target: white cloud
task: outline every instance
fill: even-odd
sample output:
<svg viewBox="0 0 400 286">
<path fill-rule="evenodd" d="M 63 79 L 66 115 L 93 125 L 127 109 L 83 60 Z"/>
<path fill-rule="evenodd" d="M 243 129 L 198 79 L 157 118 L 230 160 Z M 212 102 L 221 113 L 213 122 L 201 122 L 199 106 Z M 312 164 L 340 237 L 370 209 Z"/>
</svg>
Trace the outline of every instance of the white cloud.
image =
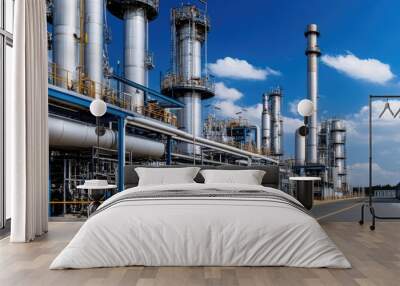
<svg viewBox="0 0 400 286">
<path fill-rule="evenodd" d="M 391 71 L 390 65 L 383 63 L 376 59 L 371 58 L 365 59 L 361 59 L 350 53 L 343 55 L 339 55 L 333 56 L 329 55 L 325 55 L 321 57 L 322 62 L 327 65 L 343 73 L 352 78 L 366 81 L 379 84 L 385 84 L 396 76 Z"/>
<path fill-rule="evenodd" d="M 350 184 L 353 186 L 366 186 L 369 179 L 369 163 L 355 163 L 347 167 L 350 177 Z M 383 168 L 378 164 L 373 162 L 372 167 L 373 181 L 373 185 L 384 184 L 395 184 L 399 183 L 399 179 L 400 171 L 391 171 Z"/>
<path fill-rule="evenodd" d="M 400 129 L 400 114 L 394 119 L 387 108 L 380 118 L 379 118 L 385 107 L 389 102 L 390 110 L 395 114 L 400 108 L 400 100 L 392 100 L 388 102 L 381 100 L 377 100 L 372 103 L 373 137 L 373 139 L 375 144 L 380 142 L 385 143 L 391 143 L 396 144 L 400 143 L 400 133 L 396 132 Z M 357 142 L 363 142 L 367 143 L 368 136 L 369 116 L 369 110 L 368 106 L 363 106 L 358 112 L 348 117 L 346 121 L 347 127 L 347 132 L 351 139 Z"/>
<path fill-rule="evenodd" d="M 223 101 L 218 101 L 214 104 L 220 108 L 219 115 L 225 118 L 238 118 L 238 116 L 248 119 L 250 123 L 256 125 L 260 126 L 261 121 L 262 105 L 261 103 L 253 105 L 241 105 L 229 100 L 221 100 Z"/>
<path fill-rule="evenodd" d="M 224 59 L 219 59 L 214 63 L 208 64 L 208 68 L 211 73 L 218 77 L 222 77 L 236 79 L 264 80 L 270 75 L 277 76 L 281 74 L 280 72 L 267 67 L 265 69 L 256 67 L 252 65 L 245 60 L 242 60 L 237 58 L 225 57 Z"/>
<path fill-rule="evenodd" d="M 289 103 L 289 110 L 292 114 L 297 116 L 299 115 L 297 110 L 297 106 L 300 101 L 301 100 L 294 100 L 290 102 Z"/>
<path fill-rule="evenodd" d="M 400 118 L 393 119 L 393 117 L 388 110 L 379 118 L 387 102 L 382 100 L 373 101 L 372 108 L 373 130 L 373 183 L 378 184 L 397 183 L 400 173 L 393 170 L 400 170 L 400 162 L 396 159 L 400 157 L 400 133 L 396 131 L 400 130 Z M 349 175 L 351 184 L 356 185 L 368 185 L 368 163 L 358 163 L 367 161 L 368 156 L 369 120 L 369 110 L 368 106 L 362 106 L 359 111 L 354 114 L 350 115 L 346 118 L 347 134 L 347 152 L 349 160 Z M 389 100 L 391 110 L 395 113 L 400 109 L 400 100 Z"/>
<path fill-rule="evenodd" d="M 222 100 L 228 100 L 235 101 L 243 97 L 243 93 L 238 90 L 234 88 L 230 88 L 226 86 L 223 82 L 219 82 L 215 84 L 215 90 L 216 98 Z"/>
<path fill-rule="evenodd" d="M 240 115 L 243 119 L 244 118 L 248 119 L 251 124 L 259 126 L 261 125 L 262 104 L 260 103 L 253 105 L 241 105 L 229 100 L 222 100 L 215 103 L 220 109 L 218 113 L 221 117 L 228 118 L 236 118 Z M 303 123 L 300 119 L 283 116 L 283 127 L 284 133 L 294 134 L 295 130 L 303 124 Z"/>
</svg>

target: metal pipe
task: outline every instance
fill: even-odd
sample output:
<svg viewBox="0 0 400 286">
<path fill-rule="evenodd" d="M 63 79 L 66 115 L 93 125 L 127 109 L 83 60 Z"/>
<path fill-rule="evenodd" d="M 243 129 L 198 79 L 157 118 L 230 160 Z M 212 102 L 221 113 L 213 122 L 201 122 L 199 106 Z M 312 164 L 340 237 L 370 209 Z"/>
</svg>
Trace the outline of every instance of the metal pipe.
<svg viewBox="0 0 400 286">
<path fill-rule="evenodd" d="M 133 6 L 125 10 L 124 17 L 125 36 L 124 59 L 124 76 L 128 79 L 142 85 L 147 86 L 147 69 L 145 64 L 147 49 L 147 28 L 148 20 L 146 14 L 146 8 L 138 6 Z M 130 86 L 125 86 L 125 91 L 131 95 L 132 97 L 131 105 L 132 109 L 141 113 L 144 105 L 144 93 L 142 91 Z"/>
<path fill-rule="evenodd" d="M 76 79 L 77 68 L 78 64 L 78 53 L 77 36 L 79 33 L 79 0 L 54 0 L 53 37 L 54 41 L 53 56 L 53 61 L 56 65 L 57 85 L 66 88 L 71 88 L 73 83 Z"/>
<path fill-rule="evenodd" d="M 312 101 L 314 105 L 314 109 L 313 113 L 310 117 L 310 121 L 308 125 L 310 131 L 306 138 L 307 151 L 306 154 L 306 162 L 309 163 L 314 164 L 318 162 L 317 151 L 317 129 L 318 123 L 317 119 L 318 103 L 318 65 L 317 58 L 321 55 L 320 50 L 317 43 L 317 38 L 319 35 L 318 27 L 314 24 L 309 24 L 305 33 L 308 41 L 306 50 L 307 62 L 307 80 L 308 98 Z"/>
<path fill-rule="evenodd" d="M 165 125 L 161 123 L 151 119 L 140 117 L 128 117 L 128 124 L 144 128 L 168 135 L 180 140 L 180 138 L 192 141 L 193 139 L 193 135 L 170 126 Z M 253 153 L 243 150 L 221 143 L 213 141 L 200 137 L 196 137 L 196 144 L 211 148 L 217 149 L 227 153 L 230 153 L 239 156 L 252 157 L 262 159 L 272 163 L 278 164 L 278 161 L 262 155 Z"/>
<path fill-rule="evenodd" d="M 85 49 L 85 73 L 88 78 L 94 82 L 96 98 L 99 98 L 101 94 L 101 84 L 103 81 L 103 64 L 104 26 L 104 0 L 85 0 L 85 30 L 87 39 Z"/>
<path fill-rule="evenodd" d="M 49 117 L 49 142 L 50 146 L 68 147 L 85 148 L 89 148 L 97 145 L 96 127 L 91 125 L 70 120 L 53 117 Z M 134 157 L 138 157 L 159 158 L 163 156 L 165 151 L 165 147 L 164 144 L 151 140 L 135 136 L 127 135 L 125 138 L 125 145 L 126 151 L 131 152 Z M 100 147 L 110 149 L 117 149 L 117 132 L 106 128 L 105 134 L 99 138 Z"/>
</svg>

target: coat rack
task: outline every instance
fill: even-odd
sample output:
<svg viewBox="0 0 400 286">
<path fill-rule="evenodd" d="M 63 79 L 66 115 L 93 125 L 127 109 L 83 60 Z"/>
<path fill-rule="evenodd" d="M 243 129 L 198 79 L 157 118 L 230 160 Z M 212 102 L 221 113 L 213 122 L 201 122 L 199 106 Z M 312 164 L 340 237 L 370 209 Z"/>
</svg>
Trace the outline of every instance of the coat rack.
<svg viewBox="0 0 400 286">
<path fill-rule="evenodd" d="M 396 118 L 399 113 L 400 113 L 400 109 L 394 113 L 390 107 L 389 99 L 400 99 L 400 95 L 370 95 L 369 98 L 369 196 L 368 201 L 362 204 L 361 209 L 361 219 L 359 222 L 360 226 L 364 224 L 364 211 L 366 207 L 369 208 L 370 213 L 372 217 L 372 223 L 370 226 L 370 230 L 375 230 L 376 219 L 387 220 L 400 219 L 400 217 L 393 216 L 395 217 L 378 216 L 375 211 L 374 205 L 378 203 L 385 203 L 383 202 L 374 202 L 372 196 L 373 191 L 372 188 L 372 130 L 373 132 L 372 125 L 372 104 L 373 100 L 380 99 L 386 99 L 386 103 L 384 108 L 378 117 L 381 118 L 387 110 L 391 114 L 393 118 Z"/>
</svg>

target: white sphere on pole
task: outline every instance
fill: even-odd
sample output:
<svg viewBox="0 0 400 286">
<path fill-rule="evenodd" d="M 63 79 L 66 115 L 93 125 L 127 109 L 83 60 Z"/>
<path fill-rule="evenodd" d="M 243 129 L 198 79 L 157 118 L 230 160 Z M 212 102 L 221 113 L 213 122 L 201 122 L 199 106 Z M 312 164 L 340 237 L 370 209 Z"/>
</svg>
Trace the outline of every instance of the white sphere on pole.
<svg viewBox="0 0 400 286">
<path fill-rule="evenodd" d="M 305 117 L 311 116 L 314 111 L 314 105 L 312 101 L 308 99 L 304 99 L 300 101 L 297 106 L 298 113 L 302 116 Z"/>
<path fill-rule="evenodd" d="M 92 101 L 90 105 L 90 111 L 93 116 L 97 117 L 101 117 L 105 114 L 107 110 L 107 106 L 105 102 L 103 100 L 99 99 L 96 99 Z"/>
</svg>

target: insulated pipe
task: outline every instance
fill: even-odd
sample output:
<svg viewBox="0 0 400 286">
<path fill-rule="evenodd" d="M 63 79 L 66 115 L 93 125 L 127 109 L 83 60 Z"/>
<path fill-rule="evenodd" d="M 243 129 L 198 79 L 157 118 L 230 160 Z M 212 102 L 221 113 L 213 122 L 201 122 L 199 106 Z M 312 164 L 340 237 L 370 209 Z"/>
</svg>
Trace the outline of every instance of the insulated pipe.
<svg viewBox="0 0 400 286">
<path fill-rule="evenodd" d="M 262 144 L 263 153 L 265 154 L 269 154 L 271 150 L 271 133 L 270 135 L 271 129 L 271 120 L 269 112 L 268 103 L 268 95 L 264 93 L 263 97 L 263 101 L 262 122 Z"/>
<path fill-rule="evenodd" d="M 306 130 L 307 130 L 305 126 L 302 126 L 297 129 L 296 128 L 295 137 L 295 164 L 298 166 L 304 166 L 305 162 L 305 153 L 306 149 L 305 138 L 307 133 Z"/>
<path fill-rule="evenodd" d="M 162 133 L 168 135 L 177 137 L 178 141 L 181 138 L 190 142 L 193 140 L 193 136 L 186 132 L 180 130 L 173 127 L 168 126 L 151 119 L 140 117 L 128 117 L 128 123 L 136 126 L 152 130 L 156 132 Z M 245 156 L 251 158 L 257 158 L 261 159 L 277 164 L 278 161 L 265 156 L 253 153 L 243 150 L 221 143 L 213 141 L 200 137 L 195 138 L 196 143 L 228 153 L 230 153 L 239 156 Z"/>
<path fill-rule="evenodd" d="M 99 98 L 101 94 L 101 84 L 103 81 L 103 64 L 104 26 L 103 22 L 104 12 L 104 0 L 85 0 L 85 31 L 87 36 L 87 40 L 85 48 L 85 72 L 87 77 L 94 82 L 95 90 L 96 88 L 95 94 L 96 98 Z"/>
<path fill-rule="evenodd" d="M 307 151 L 306 154 L 306 162 L 309 163 L 314 164 L 318 162 L 317 151 L 317 128 L 318 124 L 317 120 L 318 100 L 317 98 L 318 94 L 318 64 L 317 60 L 321 53 L 317 43 L 317 38 L 319 35 L 318 27 L 314 24 L 309 24 L 305 33 L 308 41 L 306 50 L 307 62 L 307 79 L 308 99 L 312 101 L 314 105 L 313 113 L 310 117 L 309 126 L 310 131 L 306 138 Z"/>
<path fill-rule="evenodd" d="M 56 69 L 55 73 L 57 77 L 56 79 L 57 85 L 65 88 L 72 87 L 73 81 L 75 81 L 77 77 L 76 77 L 78 62 L 78 47 L 76 37 L 79 33 L 79 6 L 78 0 L 54 0 L 53 35 L 54 42 L 53 55 L 53 61 L 56 65 Z"/>
<path fill-rule="evenodd" d="M 124 60 L 124 74 L 127 79 L 142 85 L 147 86 L 147 68 L 145 64 L 147 49 L 147 29 L 148 21 L 145 8 L 138 6 L 132 6 L 125 11 L 124 16 L 125 37 Z M 125 85 L 125 91 L 132 96 L 131 109 L 141 113 L 144 106 L 144 94 L 141 90 Z"/>
<path fill-rule="evenodd" d="M 97 145 L 96 127 L 87 124 L 54 117 L 49 117 L 49 142 L 50 146 L 70 147 L 81 148 L 90 148 Z M 126 151 L 131 152 L 134 157 L 139 158 L 159 158 L 163 156 L 165 151 L 165 147 L 164 144 L 154 141 L 139 137 L 127 135 L 125 141 Z M 106 128 L 105 134 L 99 138 L 100 147 L 110 149 L 117 149 L 117 132 Z"/>
</svg>

